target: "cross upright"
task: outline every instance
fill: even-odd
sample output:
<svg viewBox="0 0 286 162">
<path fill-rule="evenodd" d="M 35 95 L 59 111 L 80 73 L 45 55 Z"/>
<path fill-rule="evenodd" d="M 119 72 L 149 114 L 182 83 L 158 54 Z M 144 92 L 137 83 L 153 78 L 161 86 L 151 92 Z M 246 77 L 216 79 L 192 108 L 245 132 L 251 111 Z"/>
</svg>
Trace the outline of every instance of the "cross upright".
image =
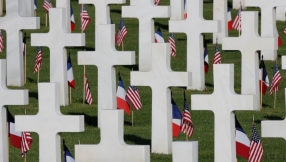
<svg viewBox="0 0 286 162">
<path fill-rule="evenodd" d="M 183 20 L 184 18 L 183 13 L 184 15 L 184 8 L 183 10 L 184 6 L 183 8 L 184 4 L 184 0 L 170 0 L 170 6 L 173 6 L 170 9 L 171 14 L 170 15 L 170 20 Z"/>
<path fill-rule="evenodd" d="M 101 124 L 101 110 L 106 109 L 117 109 L 116 102 L 116 80 L 115 65 L 131 65 L 135 64 L 135 53 L 128 51 L 116 51 L 115 46 L 114 38 L 115 32 L 115 28 L 114 24 L 109 24 L 105 25 L 97 25 L 97 39 L 102 41 L 96 41 L 96 46 L 98 47 L 96 51 L 78 51 L 78 65 L 93 65 L 97 66 L 98 70 L 98 128 Z"/>
<path fill-rule="evenodd" d="M 153 0 L 141 0 L 137 1 L 135 0 L 137 3 L 137 5 L 126 6 L 122 6 L 122 17 L 129 18 L 138 18 L 139 24 L 139 71 L 148 71 L 152 68 L 151 59 L 152 51 L 151 47 L 151 43 L 154 43 L 154 22 L 153 18 L 166 18 L 170 17 L 170 6 L 155 6 Z M 134 2 L 131 4 L 135 4 L 134 0 L 130 0 L 130 2 Z"/>
<path fill-rule="evenodd" d="M 66 18 L 65 17 L 66 23 L 65 22 L 66 26 L 66 30 L 69 34 L 71 31 L 71 25 L 70 21 L 71 23 L 70 14 L 71 10 L 70 12 L 71 5 L 70 0 L 57 0 L 56 3 L 56 7 L 59 8 L 65 8 L 65 12 Z"/>
<path fill-rule="evenodd" d="M 234 92 L 234 64 L 214 64 L 214 92 L 210 95 L 191 95 L 191 106 L 192 110 L 208 110 L 213 111 L 214 115 L 214 120 L 215 133 L 214 138 L 215 144 L 214 148 L 215 154 L 215 162 L 236 162 L 235 145 L 235 132 L 234 115 L 233 111 L 238 110 L 254 110 L 256 104 L 254 95 L 239 95 Z"/>
<path fill-rule="evenodd" d="M 84 132 L 84 115 L 65 115 L 61 114 L 60 109 L 59 103 L 60 97 L 60 83 L 38 83 L 39 101 L 39 110 L 37 115 L 15 115 L 15 127 L 16 131 L 24 131 L 35 132 L 39 134 L 39 161 L 44 162 L 61 162 L 61 152 L 60 137 L 59 132 Z"/>
<path fill-rule="evenodd" d="M 28 96 L 28 90 L 11 90 L 7 89 L 6 84 L 6 60 L 0 59 L 0 99 L 1 97 L 0 104 L 1 108 L 0 113 L 0 119 L 1 117 L 0 124 L 1 131 L 0 136 L 0 161 L 3 162 L 8 162 L 9 152 L 8 154 L 7 145 L 7 141 L 9 141 L 7 138 L 7 133 L 8 133 L 6 129 L 7 117 L 6 109 L 3 105 L 26 105 L 29 103 Z"/>
<path fill-rule="evenodd" d="M 231 37 L 223 38 L 222 43 L 222 50 L 239 50 L 241 53 L 241 94 L 251 94 L 256 95 L 256 102 L 259 103 L 260 102 L 259 93 L 259 89 L 258 80 L 259 82 L 258 74 L 259 76 L 258 69 L 258 57 L 255 51 L 262 50 L 272 50 L 277 49 L 277 40 L 272 37 L 260 37 L 258 34 L 258 12 L 254 12 L 243 11 L 241 14 L 241 27 L 242 33 L 240 37 Z M 257 111 L 260 109 L 259 104 L 257 104 Z"/>
<path fill-rule="evenodd" d="M 276 38 L 276 42 L 278 37 L 276 23 L 276 8 L 277 6 L 282 7 L 286 7 L 286 1 L 284 0 L 270 0 L 272 1 L 264 0 L 245 0 L 245 6 L 250 7 L 260 7 L 261 11 L 261 36 L 264 37 L 272 37 Z M 264 56 L 264 60 L 276 60 L 277 56 L 277 48 L 276 50 L 272 49 L 274 50 L 261 50 L 261 54 Z"/>
<path fill-rule="evenodd" d="M 169 154 L 173 151 L 171 147 L 172 143 L 171 112 L 171 96 L 169 87 L 176 86 L 189 86 L 191 83 L 191 72 L 175 72 L 171 71 L 170 66 L 170 47 L 169 43 L 152 43 L 152 53 L 151 57 L 152 63 L 152 69 L 148 72 L 131 72 L 131 85 L 146 86 L 150 86 L 152 90 L 152 135 L 151 140 L 152 144 L 152 152 Z"/>
<path fill-rule="evenodd" d="M 27 29 L 39 29 L 40 27 L 40 21 L 38 17 L 21 17 L 19 11 L 19 6 L 18 2 L 21 2 L 18 0 L 6 0 L 6 14 L 4 17 L 0 17 L 0 29 L 2 29 L 6 31 L 7 39 L 7 57 L 6 55 L 7 63 L 7 85 L 10 86 L 23 86 L 24 84 L 24 72 L 22 42 L 22 31 L 20 30 Z M 34 0 L 30 0 L 28 3 L 32 5 L 33 1 Z"/>
<path fill-rule="evenodd" d="M 188 89 L 204 90 L 205 88 L 204 65 L 203 56 L 203 39 L 200 33 L 206 33 L 219 32 L 220 26 L 219 21 L 204 20 L 202 15 L 203 13 L 203 1 L 199 0 L 188 0 L 187 7 L 187 15 L 188 13 L 187 19 L 177 21 L 173 20 L 169 20 L 169 32 L 180 33 L 185 33 L 187 36 L 187 71 L 192 73 L 192 85 Z"/>
<path fill-rule="evenodd" d="M 213 44 L 216 44 L 216 42 L 220 44 L 221 44 L 222 40 L 222 37 L 228 37 L 228 25 L 227 14 L 228 10 L 227 5 L 228 1 L 226 0 L 214 0 L 213 3 L 213 20 L 219 20 L 220 24 L 220 32 L 217 32 L 213 33 Z"/>
<path fill-rule="evenodd" d="M 65 48 L 67 46 L 85 46 L 85 34 L 75 33 L 71 34 L 66 31 L 66 23 L 65 19 L 66 17 L 65 13 L 65 9 L 61 8 L 51 8 L 49 11 L 50 30 L 49 33 L 39 33 L 31 34 L 31 46 L 45 46 L 49 47 L 50 51 L 50 82 L 60 82 L 60 105 L 68 105 L 68 98 L 67 77 L 67 58 L 66 54 L 67 52 Z"/>
<path fill-rule="evenodd" d="M 90 161 L 99 162 L 140 162 L 150 162 L 150 146 L 145 146 L 127 145 L 124 140 L 124 114 L 123 110 L 100 110 L 102 115 L 102 122 L 100 133 L 100 137 L 101 139 L 99 145 L 93 145 L 89 144 L 87 145 L 83 144 L 79 145 L 75 145 L 75 161 L 78 162 L 92 162 Z"/>
</svg>

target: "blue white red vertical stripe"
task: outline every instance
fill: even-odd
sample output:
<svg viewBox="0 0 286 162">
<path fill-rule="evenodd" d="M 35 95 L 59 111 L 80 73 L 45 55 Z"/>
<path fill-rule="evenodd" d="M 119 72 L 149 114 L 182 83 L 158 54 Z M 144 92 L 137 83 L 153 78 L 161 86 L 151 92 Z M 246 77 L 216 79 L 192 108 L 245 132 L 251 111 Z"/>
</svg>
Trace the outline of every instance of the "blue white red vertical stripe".
<svg viewBox="0 0 286 162">
<path fill-rule="evenodd" d="M 38 6 L 37 4 L 37 0 L 34 0 L 34 10 L 36 10 Z"/>
<path fill-rule="evenodd" d="M 242 127 L 238 121 L 236 117 L 236 114 L 235 116 L 235 127 L 236 132 L 235 136 L 236 144 L 236 154 L 246 159 L 250 158 L 249 157 L 250 141 Z"/>
<path fill-rule="evenodd" d="M 68 86 L 74 88 L 75 90 L 75 84 L 73 72 L 72 64 L 71 59 L 69 54 L 67 62 L 67 74 Z"/>
<path fill-rule="evenodd" d="M 68 149 L 66 145 L 64 143 L 64 162 L 75 162 L 75 160 L 72 155 L 71 153 Z"/>
<path fill-rule="evenodd" d="M 9 132 L 10 144 L 16 148 L 21 149 L 22 132 L 15 131 L 15 120 L 11 113 L 10 113 L 7 108 L 8 121 L 9 127 Z"/>
<path fill-rule="evenodd" d="M 270 90 L 270 95 L 271 95 L 275 92 L 279 90 L 279 83 L 280 83 L 282 79 L 281 75 L 279 71 L 277 62 L 275 61 L 273 76 Z"/>
<path fill-rule="evenodd" d="M 71 2 L 70 4 L 70 13 L 71 27 L 71 31 L 74 31 L 75 29 L 76 24 L 75 26 L 75 20 L 73 10 Z"/>
<path fill-rule="evenodd" d="M 155 43 L 164 43 L 165 42 L 160 28 L 159 27 L 155 33 Z"/>
<path fill-rule="evenodd" d="M 228 6 L 227 13 L 228 26 L 228 30 L 232 30 L 232 26 L 233 24 L 231 14 L 230 8 Z"/>
<path fill-rule="evenodd" d="M 171 56 L 176 57 L 176 46 L 174 37 L 174 33 L 170 33 L 170 35 L 168 41 L 170 43 L 170 47 L 171 49 L 170 48 L 171 54 Z"/>
<path fill-rule="evenodd" d="M 205 35 L 203 36 L 204 40 L 203 38 L 204 50 L 204 70 L 207 75 L 209 68 L 208 51 L 207 44 L 206 45 Z"/>
<path fill-rule="evenodd" d="M 187 17 L 187 0 L 184 0 L 184 19 L 188 18 Z"/>
<path fill-rule="evenodd" d="M 180 111 L 172 97 L 171 96 L 172 112 L 172 131 L 173 137 L 178 137 L 181 130 L 181 123 L 182 115 Z"/>
<path fill-rule="evenodd" d="M 125 37 L 127 34 L 128 33 L 126 27 L 125 26 L 122 18 L 120 18 L 120 22 L 117 35 L 117 39 L 116 44 L 119 46 L 121 46 Z"/>
<path fill-rule="evenodd" d="M 119 76 L 118 83 L 117 94 L 116 92 L 117 108 L 119 109 L 123 109 L 125 113 L 128 113 L 126 114 L 130 115 L 130 107 L 126 99 L 126 93 L 123 82 L 120 75 Z"/>
<path fill-rule="evenodd" d="M 264 64 L 263 55 L 262 57 L 259 68 L 260 69 L 259 76 L 259 82 L 260 92 L 265 95 L 266 91 L 269 86 L 269 80 L 268 75 L 266 69 L 265 62 Z"/>
</svg>

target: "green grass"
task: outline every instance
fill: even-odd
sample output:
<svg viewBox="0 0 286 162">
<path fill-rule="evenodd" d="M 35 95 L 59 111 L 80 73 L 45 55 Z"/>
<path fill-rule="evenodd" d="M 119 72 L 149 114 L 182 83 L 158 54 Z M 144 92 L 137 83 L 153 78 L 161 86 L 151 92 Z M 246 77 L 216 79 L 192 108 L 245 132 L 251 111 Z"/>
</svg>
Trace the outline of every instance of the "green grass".
<svg viewBox="0 0 286 162">
<path fill-rule="evenodd" d="M 97 126 L 97 66 L 86 66 L 86 71 L 90 86 L 93 99 L 93 105 L 82 104 L 83 84 L 83 66 L 77 64 L 77 51 L 81 51 L 85 48 L 76 48 L 71 47 L 67 48 L 71 55 L 76 86 L 76 89 L 72 91 L 72 104 L 61 108 L 62 114 L 81 115 L 85 115 L 85 131 L 80 133 L 61 133 L 61 139 L 65 140 L 66 144 L 74 156 L 74 146 L 80 140 L 80 144 L 98 144 L 100 141 L 100 132 Z M 49 31 L 49 27 L 45 27 L 45 13 L 42 7 L 43 1 L 38 1 L 38 7 L 37 14 L 41 19 L 41 29 L 37 30 L 24 30 L 27 34 L 27 84 L 22 87 L 8 87 L 18 89 L 29 89 L 29 105 L 23 106 L 9 106 L 10 112 L 14 115 L 23 115 L 26 108 L 28 114 L 37 114 L 38 108 L 37 74 L 33 72 L 35 58 L 38 47 L 31 47 L 30 33 L 45 33 Z M 134 112 L 135 127 L 131 127 L 131 116 L 125 115 L 124 118 L 125 125 L 124 130 L 124 139 L 126 143 L 137 145 L 150 145 L 151 141 L 151 87 L 139 87 L 141 97 L 143 105 L 142 109 Z M 254 115 L 258 131 L 261 137 L 260 124 L 262 120 L 282 120 L 285 116 L 284 93 L 283 89 L 286 82 L 286 72 L 280 69 L 283 79 L 280 84 L 281 90 L 277 92 L 277 98 L 276 109 L 273 108 L 273 97 L 268 94 L 263 97 L 263 107 L 261 111 L 236 111 L 237 117 L 249 138 L 251 138 L 252 122 L 252 115 Z M 208 111 L 191 111 L 192 118 L 194 123 L 195 131 L 193 136 L 190 140 L 199 142 L 199 162 L 211 162 L 214 158 L 214 116 L 212 112 Z M 285 147 L 285 140 L 280 138 L 261 138 L 264 149 L 264 156 L 263 161 L 281 162 L 286 160 Z M 186 35 L 181 33 L 175 35 L 177 50 L 177 56 L 171 58 L 171 68 L 175 71 L 186 71 Z M 124 22 L 128 31 L 124 46 L 126 51 L 136 51 L 136 62 L 138 63 L 138 19 L 132 19 L 124 18 Z M 234 64 L 235 76 L 234 90 L 240 94 L 241 60 L 241 54 L 237 51 L 221 51 L 222 63 L 229 63 Z M 91 21 L 86 31 L 86 51 L 94 51 L 94 23 L 95 9 L 93 5 L 86 5 Z M 40 82 L 49 82 L 49 49 L 43 46 L 43 65 L 40 74 Z M 204 92 L 188 90 L 186 93 L 189 104 L 191 94 L 211 94 L 213 91 L 213 70 L 211 65 L 209 72 L 205 77 L 207 89 Z M 39 145 L 37 133 L 32 133 L 33 142 L 31 150 L 27 153 L 27 161 L 32 162 L 39 161 Z M 138 64 L 133 66 L 116 66 L 116 72 L 120 72 L 124 83 L 125 87 L 129 86 L 130 80 L 130 73 L 131 69 L 138 70 Z M 281 56 L 285 53 L 286 47 L 285 43 L 286 39 L 283 33 L 285 23 L 278 21 L 277 25 L 279 33 L 284 42 L 278 51 L 278 62 L 281 66 Z M 121 14 L 121 5 L 110 5 L 111 16 L 116 26 L 116 32 L 118 27 Z M 182 111 L 183 103 L 183 88 L 172 87 L 173 98 Z M 168 19 L 155 19 L 155 31 L 160 26 L 166 42 L 168 35 Z M 76 32 L 80 33 L 80 20 L 79 18 L 80 6 L 76 0 L 71 0 L 76 21 Z M 204 0 L 204 18 L 208 20 L 212 19 L 212 0 Z M 151 161 L 156 162 L 168 162 L 172 161 L 172 155 L 151 154 Z M 20 156 L 20 150 L 10 146 L 10 162 L 16 162 L 24 160 Z M 212 34 L 205 34 L 208 43 L 209 55 L 209 62 L 212 63 L 215 47 L 212 43 Z M 265 61 L 270 81 L 272 77 L 274 61 Z M 174 141 L 185 141 L 185 134 L 180 134 L 179 138 L 174 138 Z M 229 34 L 232 37 L 236 37 L 239 33 L 233 29 Z M 0 55 L 1 59 L 7 58 L 5 52 Z M 169 1 L 162 1 L 162 5 L 169 5 Z M 237 10 L 232 10 L 232 17 L 235 17 Z M 238 157 L 238 160 L 242 162 L 247 160 Z M 260 10 L 257 8 L 249 8 L 249 10 Z M 120 51 L 122 47 L 115 47 Z M 55 4 L 55 0 L 51 1 Z M 128 0 L 126 5 L 130 3 Z"/>
</svg>

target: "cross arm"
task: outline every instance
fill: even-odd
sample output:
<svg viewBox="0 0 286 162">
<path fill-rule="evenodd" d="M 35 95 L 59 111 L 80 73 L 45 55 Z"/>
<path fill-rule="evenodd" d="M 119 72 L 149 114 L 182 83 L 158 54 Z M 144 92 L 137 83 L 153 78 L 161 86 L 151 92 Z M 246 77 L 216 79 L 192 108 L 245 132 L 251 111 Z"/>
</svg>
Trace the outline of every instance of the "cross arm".
<svg viewBox="0 0 286 162">
<path fill-rule="evenodd" d="M 172 80 L 168 80 L 168 81 L 170 87 L 175 86 L 183 86 L 187 87 L 191 86 L 191 72 L 171 72 L 169 76 L 170 78 L 174 78 Z M 159 77 L 160 79 L 160 76 L 156 76 Z M 163 76 L 162 77 L 163 79 Z M 175 78 L 177 79 L 174 79 Z"/>
<path fill-rule="evenodd" d="M 181 33 L 185 32 L 184 33 L 188 32 L 186 30 L 186 21 L 180 20 L 169 20 L 169 32 Z"/>
<path fill-rule="evenodd" d="M 136 6 L 122 6 L 122 17 L 128 18 L 129 17 L 135 17 L 139 19 L 139 21 L 143 18 L 151 20 L 153 18 L 169 18 L 170 16 L 170 6 L 153 6 L 149 5 L 151 6 L 144 12 L 138 12 L 138 11 L 140 7 Z M 133 16 L 130 16 L 131 15 Z"/>
<path fill-rule="evenodd" d="M 151 86 L 154 82 L 153 78 L 154 78 L 153 74 L 152 74 L 149 72 L 145 72 L 131 71 L 130 74 L 130 84 L 133 85 L 149 86 Z"/>
<path fill-rule="evenodd" d="M 276 137 L 274 138 L 279 137 L 284 138 L 286 141 L 286 129 L 284 129 L 286 124 L 286 120 L 284 119 L 285 120 L 277 121 L 279 120 L 275 121 L 261 121 L 261 136 L 264 137 Z"/>
<path fill-rule="evenodd" d="M 69 33 L 65 33 L 65 39 L 64 39 L 66 47 L 67 46 L 85 46 L 85 34 L 83 33 L 72 33 L 74 34 Z"/>
<path fill-rule="evenodd" d="M 23 29 L 40 29 L 40 18 L 38 17 L 23 17 L 24 20 L 26 25 L 21 28 Z"/>
<path fill-rule="evenodd" d="M 106 3 L 106 7 L 108 4 L 121 4 L 126 3 L 126 0 L 106 0 L 104 2 Z M 96 5 L 97 3 L 97 1 L 93 0 L 79 0 L 79 4 L 92 4 Z M 103 6 L 99 6 L 97 7 L 101 7 Z"/>
</svg>

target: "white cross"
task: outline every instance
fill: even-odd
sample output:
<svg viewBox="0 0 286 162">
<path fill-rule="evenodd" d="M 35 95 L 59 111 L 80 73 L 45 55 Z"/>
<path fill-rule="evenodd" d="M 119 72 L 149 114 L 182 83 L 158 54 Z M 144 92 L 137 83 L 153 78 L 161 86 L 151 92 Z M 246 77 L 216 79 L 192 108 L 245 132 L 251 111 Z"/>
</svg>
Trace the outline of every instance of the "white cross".
<svg viewBox="0 0 286 162">
<path fill-rule="evenodd" d="M 137 0 L 137 5 L 126 6 L 122 6 L 122 17 L 129 18 L 138 18 L 139 24 L 139 71 L 148 71 L 152 68 L 151 59 L 151 45 L 154 41 L 154 22 L 153 18 L 169 18 L 170 14 L 170 6 L 155 6 L 153 0 L 141 0 L 138 2 Z M 134 0 L 130 0 L 131 4 L 135 4 Z"/>
<path fill-rule="evenodd" d="M 135 53 L 128 51 L 116 51 L 115 46 L 114 37 L 115 33 L 115 26 L 110 24 L 106 25 L 99 25 L 96 27 L 97 39 L 102 41 L 97 41 L 96 46 L 98 47 L 96 51 L 78 51 L 78 65 L 96 65 L 98 69 L 98 128 L 101 124 L 101 111 L 99 110 L 106 109 L 117 109 L 116 102 L 116 82 L 115 65 L 130 65 L 135 64 Z"/>
<path fill-rule="evenodd" d="M 171 162 L 198 162 L 198 141 L 187 142 L 177 141 L 172 143 L 172 157 L 173 161 Z"/>
<path fill-rule="evenodd" d="M 7 146 L 7 141 L 9 141 L 7 138 L 7 133 L 6 126 L 7 120 L 6 115 L 7 117 L 6 108 L 2 106 L 7 105 L 26 105 L 29 103 L 28 96 L 28 90 L 11 90 L 7 89 L 6 84 L 6 60 L 1 59 L 0 62 L 0 82 L 1 80 L 0 89 L 0 108 L 1 106 L 0 115 L 0 126 L 1 130 L 0 137 L 0 161 L 3 162 L 8 162 L 9 153 L 8 152 Z"/>
<path fill-rule="evenodd" d="M 171 5 L 170 12 L 171 10 L 170 20 L 183 20 L 184 18 L 183 13 L 184 15 L 184 0 L 170 0 L 170 7 Z"/>
<path fill-rule="evenodd" d="M 60 82 L 60 105 L 68 105 L 68 100 L 67 77 L 67 62 L 66 49 L 63 47 L 70 46 L 85 46 L 85 34 L 75 33 L 71 34 L 71 33 L 66 32 L 65 28 L 66 28 L 65 20 L 66 16 L 65 13 L 65 9 L 61 8 L 51 8 L 49 11 L 50 30 L 49 33 L 43 33 L 31 34 L 31 46 L 48 46 L 50 49 L 50 82 Z"/>
<path fill-rule="evenodd" d="M 216 40 L 220 45 L 222 41 L 222 37 L 228 37 L 228 27 L 227 10 L 227 5 L 228 1 L 226 0 L 213 0 L 213 20 L 219 20 L 220 22 L 221 31 L 213 34 L 213 44 L 216 44 Z"/>
<path fill-rule="evenodd" d="M 209 110 L 213 111 L 214 115 L 215 123 L 214 121 L 215 133 L 214 137 L 215 145 L 215 162 L 234 162 L 236 157 L 235 150 L 235 132 L 234 115 L 233 111 L 238 110 L 252 110 L 256 107 L 255 96 L 253 95 L 239 95 L 234 92 L 234 64 L 214 64 L 214 92 L 210 95 L 191 95 L 191 104 L 192 110 Z"/>
<path fill-rule="evenodd" d="M 275 7 L 279 6 L 284 7 L 286 7 L 286 1 L 284 0 L 270 0 L 272 1 L 264 0 L 245 0 L 245 6 L 250 7 L 256 7 L 256 6 L 260 7 L 261 11 L 261 36 L 264 37 L 272 37 L 276 38 L 276 42 L 278 37 L 278 36 L 277 32 L 275 12 L 276 11 Z M 261 53 L 264 57 L 263 56 L 264 60 L 276 60 L 277 54 L 277 49 L 275 50 L 262 50 Z"/>
<path fill-rule="evenodd" d="M 277 40 L 272 37 L 260 37 L 258 34 L 258 12 L 254 12 L 243 11 L 241 14 L 241 21 L 242 33 L 240 37 L 233 37 L 223 38 L 222 43 L 222 50 L 239 50 L 241 53 L 241 94 L 251 94 L 256 95 L 256 102 L 259 103 L 260 99 L 259 98 L 259 87 L 258 83 L 259 81 L 258 74 L 259 76 L 258 69 L 259 69 L 258 62 L 258 57 L 255 51 L 262 50 L 272 50 L 277 49 Z M 258 103 L 257 108 L 258 111 L 260 108 Z"/>
<path fill-rule="evenodd" d="M 34 5 L 33 0 L 19 0 L 19 15 L 25 17 L 34 17 Z M 22 39 L 21 42 L 22 44 Z"/>
<path fill-rule="evenodd" d="M 131 72 L 131 85 L 148 86 L 152 87 L 152 135 L 151 139 L 152 143 L 152 152 L 170 154 L 172 150 L 171 147 L 172 142 L 171 113 L 171 96 L 169 87 L 176 86 L 189 86 L 191 83 L 191 72 L 175 72 L 171 71 L 170 66 L 170 55 L 169 51 L 170 47 L 169 43 L 152 43 L 151 63 L 152 69 L 148 72 Z"/>
<path fill-rule="evenodd" d="M 150 146 L 145 146 L 127 145 L 124 141 L 124 114 L 123 110 L 100 110 L 103 118 L 101 118 L 102 121 L 100 133 L 100 137 L 101 139 L 99 145 L 94 145 L 88 144 L 90 145 L 83 144 L 79 145 L 75 145 L 75 161 L 80 162 L 92 162 L 90 161 L 99 162 L 140 162 L 150 162 Z"/>
<path fill-rule="evenodd" d="M 245 0 L 231 0 L 233 1 L 232 8 L 234 9 L 238 9 L 242 6 L 243 9 L 246 9 L 245 4 L 244 6 Z"/>
<path fill-rule="evenodd" d="M 200 33 L 205 33 L 218 32 L 220 28 L 220 23 L 217 21 L 204 20 L 202 17 L 203 11 L 203 1 L 199 0 L 188 0 L 187 6 L 187 10 L 188 14 L 187 19 L 181 21 L 169 20 L 169 32 L 181 33 L 185 33 L 187 36 L 187 71 L 192 73 L 192 85 L 188 89 L 204 90 L 205 86 L 204 68 L 203 53 L 203 39 Z"/>
<path fill-rule="evenodd" d="M 284 21 L 285 21 L 285 19 L 286 7 L 276 7 L 276 20 L 279 21 L 277 20 Z"/>
<path fill-rule="evenodd" d="M 19 9 L 18 0 L 7 0 L 6 3 L 6 13 L 5 17 L 0 17 L 0 29 L 2 29 L 6 31 L 7 37 L 7 72 L 7 85 L 12 86 L 23 86 L 24 84 L 24 74 L 23 61 L 22 38 L 22 29 L 39 29 L 40 25 L 40 21 L 39 18 L 31 17 L 23 17 L 19 16 L 19 12 L 18 11 Z M 33 4 L 33 0 L 29 0 L 29 4 Z"/>
<path fill-rule="evenodd" d="M 35 132 L 39 134 L 39 161 L 44 162 L 61 162 L 61 144 L 59 132 L 84 132 L 84 115 L 65 115 L 61 114 L 60 109 L 59 103 L 60 99 L 60 83 L 39 83 L 38 86 L 39 98 L 39 110 L 37 115 L 15 115 L 15 127 L 16 131 L 24 131 Z"/>
<path fill-rule="evenodd" d="M 57 0 L 56 3 L 56 7 L 59 8 L 65 8 L 66 16 L 66 24 L 65 22 L 66 26 L 66 30 L 69 34 L 71 31 L 71 26 L 70 11 L 70 7 L 71 3 L 70 5 L 70 0 Z"/>
</svg>

